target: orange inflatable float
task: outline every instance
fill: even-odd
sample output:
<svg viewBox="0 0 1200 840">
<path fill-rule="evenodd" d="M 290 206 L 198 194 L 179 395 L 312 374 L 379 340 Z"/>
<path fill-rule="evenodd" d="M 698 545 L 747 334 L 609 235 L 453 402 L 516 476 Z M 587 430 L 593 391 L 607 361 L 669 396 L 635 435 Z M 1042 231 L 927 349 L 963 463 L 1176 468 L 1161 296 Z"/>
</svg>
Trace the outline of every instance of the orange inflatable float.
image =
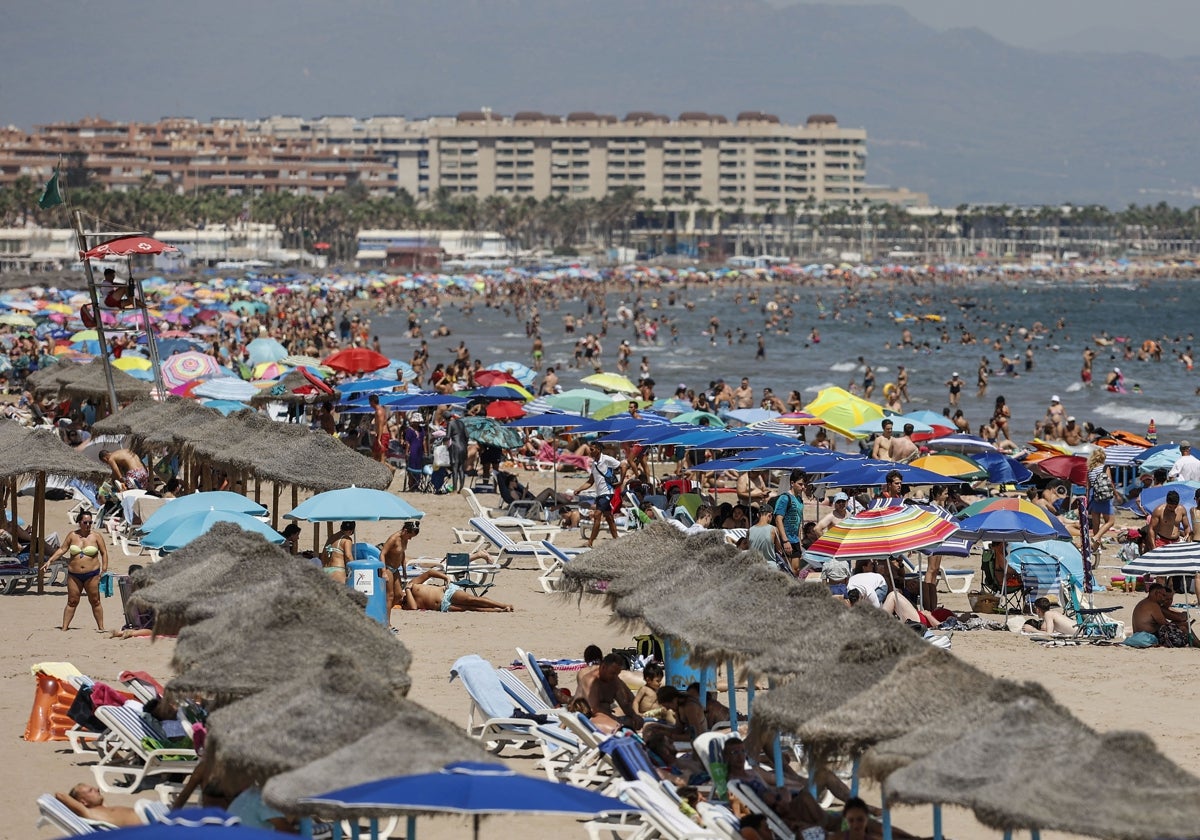
<svg viewBox="0 0 1200 840">
<path fill-rule="evenodd" d="M 58 740 L 67 740 L 66 732 L 74 727 L 75 723 L 67 714 L 78 691 L 68 678 L 80 674 L 74 667 L 63 663 L 47 663 L 32 668 L 37 684 L 34 702 L 24 735 L 24 740 L 35 742 Z"/>
</svg>

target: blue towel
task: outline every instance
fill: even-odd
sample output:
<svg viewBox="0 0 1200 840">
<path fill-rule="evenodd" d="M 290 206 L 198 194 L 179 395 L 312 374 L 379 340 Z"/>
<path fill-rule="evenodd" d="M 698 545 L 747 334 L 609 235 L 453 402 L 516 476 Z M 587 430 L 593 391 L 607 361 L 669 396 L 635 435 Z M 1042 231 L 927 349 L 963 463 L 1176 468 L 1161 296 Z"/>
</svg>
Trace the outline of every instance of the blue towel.
<svg viewBox="0 0 1200 840">
<path fill-rule="evenodd" d="M 451 678 L 459 677 L 471 697 L 483 712 L 490 718 L 507 718 L 513 715 L 513 701 L 503 687 L 492 666 L 478 655 L 470 654 L 459 658 L 451 667 Z"/>
</svg>

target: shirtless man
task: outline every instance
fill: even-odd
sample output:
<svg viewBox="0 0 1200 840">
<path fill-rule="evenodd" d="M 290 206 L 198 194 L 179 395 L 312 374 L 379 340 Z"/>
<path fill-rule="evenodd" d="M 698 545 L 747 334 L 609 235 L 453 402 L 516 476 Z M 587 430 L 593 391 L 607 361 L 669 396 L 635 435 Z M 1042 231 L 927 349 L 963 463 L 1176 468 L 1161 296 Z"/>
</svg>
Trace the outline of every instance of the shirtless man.
<svg viewBox="0 0 1200 840">
<path fill-rule="evenodd" d="M 409 541 L 419 533 L 419 522 L 405 522 L 400 530 L 390 535 L 381 548 L 381 558 L 390 573 L 385 576 L 388 615 L 399 604 L 404 588 L 407 583 L 406 562 L 406 552 Z"/>
<path fill-rule="evenodd" d="M 99 454 L 100 460 L 109 466 L 115 480 L 122 483 L 126 489 L 149 489 L 149 473 L 140 459 L 130 449 L 120 449 L 112 451 L 102 449 Z"/>
<path fill-rule="evenodd" d="M 488 612 L 514 612 L 514 606 L 489 599 L 468 594 L 453 583 L 446 574 L 438 570 L 429 570 L 416 578 L 401 591 L 398 602 L 402 610 L 453 612 L 479 611 Z M 445 589 L 424 582 L 432 578 L 445 581 Z"/>
<path fill-rule="evenodd" d="M 882 433 L 875 438 L 872 448 L 871 457 L 875 459 L 893 461 L 893 446 L 894 442 L 893 433 L 893 423 L 890 419 L 886 419 L 881 423 Z"/>
<path fill-rule="evenodd" d="M 1187 616 L 1170 608 L 1173 597 L 1172 592 L 1160 583 L 1154 583 L 1149 586 L 1146 597 L 1135 606 L 1132 616 L 1132 628 L 1135 634 L 1150 634 L 1160 645 L 1165 637 L 1170 640 L 1169 647 L 1187 647 L 1189 634 Z"/>
<path fill-rule="evenodd" d="M 645 721 L 636 711 L 633 694 L 619 677 L 625 665 L 621 656 L 614 654 L 609 654 L 602 659 L 599 666 L 589 672 L 580 672 L 577 687 L 576 696 L 585 698 L 593 710 L 611 715 L 617 705 L 626 715 L 622 718 L 616 718 L 624 725 L 635 730 L 640 730 Z"/>
<path fill-rule="evenodd" d="M 1081 444 L 1083 439 L 1083 429 L 1078 425 L 1075 416 L 1068 416 L 1066 424 L 1062 429 L 1062 438 L 1064 443 L 1069 446 L 1077 446 Z"/>
<path fill-rule="evenodd" d="M 56 793 L 55 798 L 78 816 L 84 819 L 102 822 L 119 827 L 139 826 L 144 824 L 132 807 L 105 805 L 103 795 L 97 787 L 86 783 L 74 785 L 68 794 Z"/>
<path fill-rule="evenodd" d="M 817 535 L 822 535 L 832 526 L 848 516 L 848 504 L 849 498 L 845 492 L 838 492 L 833 499 L 833 506 L 832 510 L 820 519 L 816 525 Z"/>
<path fill-rule="evenodd" d="M 1167 493 L 1164 503 L 1155 508 L 1150 517 L 1147 539 L 1152 544 L 1147 550 L 1178 542 L 1188 534 L 1189 524 L 1185 509 L 1179 504 L 1180 498 L 1177 491 L 1172 490 Z"/>
<path fill-rule="evenodd" d="M 388 424 L 389 412 L 380 402 L 378 394 L 369 395 L 369 403 L 374 415 L 372 431 L 373 435 L 372 451 L 374 460 L 387 464 L 388 449 L 392 438 Z M 394 472 L 395 468 L 388 464 Z"/>
<path fill-rule="evenodd" d="M 736 408 L 741 409 L 748 409 L 753 407 L 754 397 L 754 392 L 747 377 L 743 377 L 739 386 L 733 393 Z"/>
<path fill-rule="evenodd" d="M 893 439 L 891 450 L 891 460 L 903 463 L 907 463 L 919 456 L 919 449 L 911 438 L 915 428 L 910 422 L 904 425 L 904 435 Z"/>
</svg>

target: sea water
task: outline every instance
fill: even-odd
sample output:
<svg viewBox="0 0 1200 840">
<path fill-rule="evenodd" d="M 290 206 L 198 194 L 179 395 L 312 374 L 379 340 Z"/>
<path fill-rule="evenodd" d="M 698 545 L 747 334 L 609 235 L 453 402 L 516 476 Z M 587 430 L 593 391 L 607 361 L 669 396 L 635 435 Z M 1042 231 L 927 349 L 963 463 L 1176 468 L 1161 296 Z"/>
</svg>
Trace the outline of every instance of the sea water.
<svg viewBox="0 0 1200 840">
<path fill-rule="evenodd" d="M 650 315 L 663 314 L 678 324 L 677 344 L 663 328 L 656 344 L 637 344 L 631 324 L 621 327 L 615 319 L 618 306 L 633 303 L 629 293 L 608 293 L 609 328 L 603 341 L 605 370 L 616 370 L 616 346 L 625 338 L 634 346 L 628 374 L 636 382 L 641 356 L 648 356 L 657 397 L 670 396 L 679 383 L 701 390 L 720 377 L 736 386 L 747 375 L 758 397 L 767 386 L 783 399 L 795 388 L 808 403 L 822 387 L 862 384 L 860 356 L 875 369 L 874 400 L 883 403 L 882 385 L 895 380 L 897 365 L 904 364 L 909 374 L 909 409 L 941 410 L 949 404 L 946 382 L 956 370 L 965 382 L 959 405 L 975 428 L 991 416 L 996 396 L 1004 396 L 1012 411 L 1011 429 L 1018 440 L 1030 438 L 1052 395 L 1060 396 L 1068 414 L 1104 427 L 1143 433 L 1153 418 L 1164 442 L 1200 426 L 1200 377 L 1178 361 L 1177 353 L 1190 345 L 1200 316 L 1196 282 L 1123 280 L 1118 284 L 998 282 L 969 286 L 857 286 L 853 296 L 843 287 L 699 285 L 677 290 L 675 305 L 667 305 L 668 287 L 644 287 L 640 295 Z M 432 362 L 449 361 L 460 339 L 485 366 L 508 358 L 529 363 L 531 341 L 524 332 L 525 312 L 513 314 L 478 305 L 466 316 L 453 306 L 441 312 L 452 336 L 429 339 Z M 598 315 L 570 336 L 563 331 L 563 315 L 584 316 L 585 302 L 570 298 L 556 310 L 540 305 L 546 363 L 559 367 L 560 381 L 567 389 L 593 371 L 568 368 L 576 339 L 599 331 Z M 417 342 L 404 335 L 405 313 L 376 317 L 374 327 L 388 356 L 408 360 Z M 1040 322 L 1048 333 L 1004 344 L 1004 354 L 1016 359 L 1016 376 L 1003 376 L 998 352 L 982 340 L 997 338 L 1000 324 L 1029 328 Z M 1135 350 L 1148 338 L 1163 342 L 1163 362 L 1124 361 L 1122 341 L 1101 347 L 1094 339 L 1103 335 L 1132 342 Z M 787 333 L 767 330 L 764 307 L 777 291 L 796 296 Z M 983 355 L 993 370 L 985 397 L 976 397 L 976 372 Z M 1086 346 L 1096 351 L 1091 387 L 1081 383 L 1082 352 Z M 1104 378 L 1115 366 L 1123 371 L 1127 393 L 1107 392 Z M 942 316 L 943 321 L 895 322 L 893 314 Z M 765 333 L 766 358 L 756 359 L 756 333 Z M 903 328 L 909 328 L 916 349 L 898 347 Z M 1024 352 L 1030 344 L 1034 351 L 1034 369 L 1024 371 Z M 969 347 L 958 342 L 964 328 L 980 340 Z M 720 318 L 720 336 L 708 336 L 709 319 Z M 432 309 L 423 312 L 427 337 L 432 331 Z M 812 329 L 819 330 L 820 343 L 809 341 Z M 943 327 L 950 333 L 950 343 L 940 341 Z M 732 346 L 723 334 L 734 330 Z"/>
</svg>

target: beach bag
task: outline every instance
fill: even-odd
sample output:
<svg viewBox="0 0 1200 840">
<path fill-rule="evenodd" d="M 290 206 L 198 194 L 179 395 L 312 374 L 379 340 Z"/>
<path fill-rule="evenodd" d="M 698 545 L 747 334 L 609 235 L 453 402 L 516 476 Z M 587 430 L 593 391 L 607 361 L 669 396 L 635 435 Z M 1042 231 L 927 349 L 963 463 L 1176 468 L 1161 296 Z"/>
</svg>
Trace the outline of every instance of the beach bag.
<svg viewBox="0 0 1200 840">
<path fill-rule="evenodd" d="M 1113 485 L 1106 472 L 1100 471 L 1091 483 L 1091 498 L 1097 501 L 1106 501 L 1114 498 L 1114 490 Z"/>
<path fill-rule="evenodd" d="M 449 467 L 451 463 L 448 446 L 444 444 L 439 444 L 433 448 L 433 467 L 440 468 Z"/>
</svg>

